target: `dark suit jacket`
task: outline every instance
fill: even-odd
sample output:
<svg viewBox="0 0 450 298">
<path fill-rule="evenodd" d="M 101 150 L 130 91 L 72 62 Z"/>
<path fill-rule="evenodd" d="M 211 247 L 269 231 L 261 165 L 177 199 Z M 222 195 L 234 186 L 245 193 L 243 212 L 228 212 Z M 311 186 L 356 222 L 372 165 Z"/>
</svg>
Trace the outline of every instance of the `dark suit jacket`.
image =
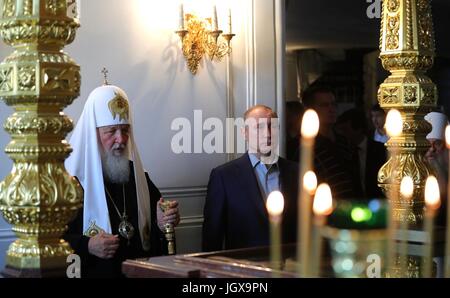
<svg viewBox="0 0 450 298">
<path fill-rule="evenodd" d="M 365 188 L 366 186 L 365 196 L 368 198 L 379 198 L 384 197 L 382 190 L 378 186 L 377 176 L 380 169 L 384 164 L 387 160 L 387 153 L 385 145 L 382 143 L 374 141 L 372 138 L 368 137 L 367 145 L 367 149 L 365 181 Z"/>
<path fill-rule="evenodd" d="M 262 197 L 254 171 L 248 155 L 244 153 L 242 157 L 218 167 L 212 170 L 210 177 L 204 211 L 203 238 L 203 251 L 210 251 L 226 249 L 232 249 L 270 245 L 268 214 L 265 207 L 265 201 Z M 298 165 L 280 157 L 278 163 L 280 174 L 280 189 L 284 196 L 285 202 L 282 227 L 283 231 L 283 243 L 290 243 L 295 242 L 297 221 L 296 220 L 298 184 Z"/>
</svg>

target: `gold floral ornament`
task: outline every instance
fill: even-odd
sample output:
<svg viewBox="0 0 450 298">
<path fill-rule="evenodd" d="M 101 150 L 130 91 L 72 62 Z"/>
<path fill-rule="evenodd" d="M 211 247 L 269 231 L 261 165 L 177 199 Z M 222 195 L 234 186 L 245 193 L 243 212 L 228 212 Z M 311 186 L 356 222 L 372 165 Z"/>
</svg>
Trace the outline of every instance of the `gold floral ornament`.
<svg viewBox="0 0 450 298">
<path fill-rule="evenodd" d="M 104 232 L 104 230 L 100 227 L 97 225 L 96 225 L 95 221 L 91 221 L 90 224 L 89 228 L 83 233 L 83 235 L 89 237 L 93 237 L 99 234 L 101 233 L 99 232 Z"/>
<path fill-rule="evenodd" d="M 128 119 L 129 106 L 127 100 L 122 97 L 119 93 L 115 92 L 115 97 L 111 100 L 109 101 L 108 106 L 114 120 L 117 116 L 121 117 L 119 119 L 119 121 L 125 120 L 129 120 Z"/>
<path fill-rule="evenodd" d="M 187 61 L 187 65 L 192 74 L 196 74 L 201 61 L 206 54 L 212 61 L 220 62 L 225 57 L 231 54 L 231 40 L 236 35 L 232 33 L 231 16 L 231 9 L 228 13 L 228 29 L 225 34 L 218 26 L 217 11 L 215 5 L 212 18 L 202 18 L 190 13 L 184 14 L 183 5 L 180 5 L 180 22 L 178 30 L 174 32 L 178 34 L 181 40 L 181 47 L 183 55 Z"/>
</svg>

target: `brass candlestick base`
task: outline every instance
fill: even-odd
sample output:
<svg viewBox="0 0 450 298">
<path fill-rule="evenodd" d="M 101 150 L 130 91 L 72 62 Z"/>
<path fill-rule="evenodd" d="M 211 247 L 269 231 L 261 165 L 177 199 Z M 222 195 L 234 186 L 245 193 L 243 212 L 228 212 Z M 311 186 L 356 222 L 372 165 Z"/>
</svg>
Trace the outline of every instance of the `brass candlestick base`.
<svg viewBox="0 0 450 298">
<path fill-rule="evenodd" d="M 422 271 L 422 256 L 415 256 L 407 255 L 406 258 L 406 267 L 404 272 L 401 267 L 402 260 L 403 262 L 405 257 L 399 256 L 396 258 L 393 266 L 390 271 L 386 273 L 386 278 L 423 278 Z M 433 260 L 431 277 L 437 277 L 437 265 Z"/>
<path fill-rule="evenodd" d="M 166 224 L 164 233 L 167 241 L 168 243 L 168 255 L 174 255 L 176 254 L 176 250 L 175 233 L 174 226 L 171 224 Z"/>
<path fill-rule="evenodd" d="M 175 255 L 176 253 L 176 242 L 174 225 L 170 223 L 166 223 L 164 227 L 164 234 L 167 242 L 168 242 L 167 246 L 168 250 L 168 255 Z M 167 211 L 169 208 L 171 201 L 165 201 L 159 205 L 161 206 L 160 207 L 163 212 Z"/>
</svg>

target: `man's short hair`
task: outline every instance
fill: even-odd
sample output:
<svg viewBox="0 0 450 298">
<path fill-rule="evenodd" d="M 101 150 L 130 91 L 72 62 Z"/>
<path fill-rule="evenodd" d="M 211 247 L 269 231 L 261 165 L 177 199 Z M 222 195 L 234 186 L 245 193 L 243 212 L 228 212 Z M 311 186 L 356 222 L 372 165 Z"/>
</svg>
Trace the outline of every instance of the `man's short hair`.
<svg viewBox="0 0 450 298">
<path fill-rule="evenodd" d="M 330 86 L 318 84 L 316 85 L 312 85 L 303 91 L 302 96 L 302 102 L 305 107 L 308 108 L 312 107 L 315 103 L 315 98 L 316 94 L 321 93 L 330 93 L 334 95 L 335 97 L 335 93 L 334 91 Z"/>
<path fill-rule="evenodd" d="M 349 122 L 353 130 L 362 130 L 363 133 L 367 133 L 368 129 L 367 118 L 366 120 L 365 114 L 363 110 L 358 108 L 354 108 L 344 112 L 343 114 L 339 116 L 337 120 L 337 124 L 343 124 Z"/>
<path fill-rule="evenodd" d="M 286 113 L 292 115 L 297 115 L 295 116 L 302 115 L 304 111 L 304 107 L 303 104 L 298 101 L 290 101 L 286 102 Z"/>
<path fill-rule="evenodd" d="M 371 112 L 383 112 L 381 113 L 385 114 L 385 110 L 381 108 L 381 105 L 380 107 L 379 103 L 375 104 L 374 104 L 371 109 Z"/>
<path fill-rule="evenodd" d="M 258 109 L 263 109 L 271 112 L 271 118 L 278 118 L 278 116 L 276 112 L 275 112 L 269 107 L 265 105 L 259 104 L 256 105 L 251 107 L 244 113 L 244 120 L 248 120 L 247 119 L 252 112 Z"/>
</svg>

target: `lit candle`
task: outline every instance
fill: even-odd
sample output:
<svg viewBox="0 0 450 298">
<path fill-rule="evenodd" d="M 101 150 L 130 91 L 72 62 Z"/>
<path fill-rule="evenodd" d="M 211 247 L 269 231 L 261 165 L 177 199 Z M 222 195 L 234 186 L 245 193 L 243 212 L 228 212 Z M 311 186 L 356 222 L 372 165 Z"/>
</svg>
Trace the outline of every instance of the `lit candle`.
<svg viewBox="0 0 450 298">
<path fill-rule="evenodd" d="M 213 8 L 213 18 L 212 22 L 213 20 L 214 31 L 218 31 L 218 21 L 217 12 L 216 5 L 214 5 Z"/>
<path fill-rule="evenodd" d="M 433 261 L 433 222 L 436 214 L 436 210 L 440 207 L 440 194 L 439 187 L 437 179 L 433 176 L 428 176 L 425 187 L 425 202 L 426 206 L 425 211 L 425 217 L 424 230 L 426 234 L 426 240 L 424 246 L 424 256 L 422 266 L 422 277 L 429 278 L 431 277 L 432 267 Z"/>
<path fill-rule="evenodd" d="M 284 199 L 282 193 L 278 191 L 274 191 L 269 194 L 266 203 L 266 207 L 268 211 L 270 223 L 270 237 L 271 241 L 270 250 L 270 254 L 271 266 L 273 270 L 273 277 L 280 277 L 277 271 L 281 269 L 281 227 L 282 215 L 284 207 Z"/>
<path fill-rule="evenodd" d="M 394 202 L 397 202 L 398 193 L 394 185 L 395 170 L 397 169 L 398 159 L 397 161 L 398 148 L 395 144 L 397 138 L 402 134 L 403 126 L 403 121 L 400 112 L 395 109 L 391 109 L 388 113 L 386 119 L 386 132 L 390 138 L 388 142 L 389 146 L 389 158 L 391 165 L 391 174 L 389 183 L 390 185 L 388 193 L 389 210 L 388 223 L 388 243 L 387 262 L 386 269 L 388 273 L 393 267 L 394 261 L 396 254 L 396 244 L 395 237 L 397 228 L 394 217 L 393 209 Z"/>
<path fill-rule="evenodd" d="M 332 211 L 332 197 L 331 190 L 328 184 L 323 183 L 318 186 L 315 194 L 313 206 L 314 218 L 314 228 L 313 251 L 313 269 L 311 273 L 313 277 L 319 277 L 320 273 L 322 250 L 322 240 L 321 231 L 324 225 L 326 220 L 326 216 L 330 215 Z"/>
<path fill-rule="evenodd" d="M 184 30 L 185 25 L 184 24 L 184 10 L 182 2 L 179 7 L 179 14 L 180 12 L 179 19 L 179 29 Z"/>
<path fill-rule="evenodd" d="M 228 12 L 228 33 L 231 34 L 232 34 L 232 20 L 231 9 L 229 9 Z"/>
<path fill-rule="evenodd" d="M 403 128 L 403 121 L 401 115 L 399 111 L 395 109 L 391 109 L 388 113 L 386 117 L 386 128 L 387 134 L 391 137 L 397 137 L 401 135 Z"/>
<path fill-rule="evenodd" d="M 446 127 L 445 134 L 447 148 L 449 151 L 449 175 L 447 187 L 447 214 L 446 235 L 445 256 L 445 276 L 446 278 L 450 278 L 450 198 L 450 146 L 450 125 Z"/>
<path fill-rule="evenodd" d="M 305 173 L 303 180 L 303 186 L 307 193 L 312 197 L 314 194 L 317 188 L 317 178 L 314 172 L 313 171 L 309 171 Z"/>
<path fill-rule="evenodd" d="M 319 130 L 319 119 L 317 113 L 313 110 L 309 109 L 303 115 L 301 129 L 301 150 L 299 175 L 299 179 L 302 179 L 299 184 L 298 217 L 298 221 L 297 228 L 298 232 L 297 237 L 297 272 L 301 277 L 306 277 L 310 271 L 310 253 L 311 247 L 310 243 L 311 219 L 311 195 L 307 188 L 308 186 L 303 179 L 305 179 L 306 172 L 313 170 L 314 150 L 314 142 Z"/>
<path fill-rule="evenodd" d="M 400 186 L 400 193 L 403 200 L 407 202 L 404 212 L 404 218 L 401 222 L 400 230 L 402 231 L 402 239 L 400 243 L 401 268 L 401 273 L 406 275 L 408 278 L 407 271 L 408 247 L 408 218 L 410 210 L 409 205 L 410 207 L 410 201 L 413 195 L 414 189 L 414 182 L 410 176 L 405 176 L 402 180 Z"/>
</svg>

